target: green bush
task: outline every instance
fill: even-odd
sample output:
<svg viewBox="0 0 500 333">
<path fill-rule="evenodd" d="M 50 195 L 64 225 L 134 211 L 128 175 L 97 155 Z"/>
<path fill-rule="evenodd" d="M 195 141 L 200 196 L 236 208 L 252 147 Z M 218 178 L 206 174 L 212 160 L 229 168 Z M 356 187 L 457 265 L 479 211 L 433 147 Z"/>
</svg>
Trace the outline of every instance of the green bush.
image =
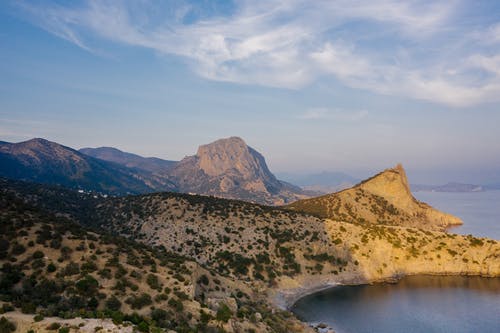
<svg viewBox="0 0 500 333">
<path fill-rule="evenodd" d="M 161 286 L 157 276 L 153 274 L 148 274 L 146 281 L 150 288 L 152 289 L 161 291 L 162 286 Z"/>
<path fill-rule="evenodd" d="M 57 329 L 61 328 L 61 324 L 60 323 L 54 322 L 55 323 L 51 323 L 48 327 L 47 325 L 47 330 L 59 330 Z"/>
<path fill-rule="evenodd" d="M 34 252 L 32 256 L 35 259 L 40 259 L 44 257 L 44 253 L 42 251 L 38 250 Z"/>
<path fill-rule="evenodd" d="M 35 322 L 39 322 L 43 320 L 44 318 L 44 316 L 40 314 L 38 314 L 34 316 L 34 320 Z"/>
<path fill-rule="evenodd" d="M 105 306 L 106 304 L 106 309 L 108 309 L 112 311 L 118 311 L 121 307 L 122 304 L 121 303 L 119 299 L 114 296 L 112 296 L 106 301 Z"/>
<path fill-rule="evenodd" d="M 16 329 L 16 325 L 4 317 L 1 317 L 0 320 L 0 333 L 10 333 L 15 331 Z"/>
<path fill-rule="evenodd" d="M 58 268 L 54 265 L 56 264 L 50 263 L 47 266 L 47 272 L 51 273 L 56 271 L 57 269 Z"/>
<path fill-rule="evenodd" d="M 75 285 L 80 294 L 85 295 L 94 295 L 96 292 L 98 288 L 99 284 L 97 280 L 90 275 L 86 275 L 85 277 L 78 281 L 77 281 Z"/>
<path fill-rule="evenodd" d="M 231 310 L 229 308 L 225 303 L 221 303 L 219 306 L 219 308 L 216 314 L 216 320 L 222 322 L 226 322 L 231 318 L 232 314 Z"/>
</svg>

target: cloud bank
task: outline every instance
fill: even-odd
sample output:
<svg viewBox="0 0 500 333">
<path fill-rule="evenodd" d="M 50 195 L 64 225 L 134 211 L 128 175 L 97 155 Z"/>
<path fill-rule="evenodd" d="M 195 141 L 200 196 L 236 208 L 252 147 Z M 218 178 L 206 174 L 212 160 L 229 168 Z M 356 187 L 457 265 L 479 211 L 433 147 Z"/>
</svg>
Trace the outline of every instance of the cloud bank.
<svg viewBox="0 0 500 333">
<path fill-rule="evenodd" d="M 490 102 L 500 102 L 500 23 L 465 25 L 468 1 L 460 1 L 336 0 L 317 0 L 313 1 L 293 0 L 236 1 L 225 7 L 217 2 L 195 2 L 175 0 L 165 2 L 147 1 L 138 2 L 94 0 L 72 5 L 23 2 L 15 4 L 22 16 L 45 30 L 90 52 L 100 54 L 103 41 L 150 49 L 160 54 L 177 56 L 184 60 L 196 74 L 210 80 L 292 89 L 300 89 L 320 80 L 333 80 L 353 89 L 361 89 L 380 94 L 425 100 L 453 107 L 468 107 Z"/>
</svg>

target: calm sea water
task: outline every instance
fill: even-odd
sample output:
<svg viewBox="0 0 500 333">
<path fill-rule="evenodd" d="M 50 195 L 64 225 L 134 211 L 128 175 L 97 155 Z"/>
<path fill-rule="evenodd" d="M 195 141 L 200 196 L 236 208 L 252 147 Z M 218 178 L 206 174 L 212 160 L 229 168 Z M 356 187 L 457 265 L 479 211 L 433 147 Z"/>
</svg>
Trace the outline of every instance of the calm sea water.
<svg viewBox="0 0 500 333">
<path fill-rule="evenodd" d="M 345 286 L 337 287 L 302 298 L 291 309 L 298 317 L 305 321 L 315 323 L 323 322 L 329 325 L 339 333 L 376 333 L 381 332 L 438 333 L 500 332 L 500 278 L 460 277 L 415 276 L 405 278 L 395 284 L 381 284 L 358 286 Z M 420 192 L 415 193 L 416 198 L 444 211 L 462 218 L 464 225 L 454 228 L 449 232 L 500 239 L 500 190 L 474 193 L 454 193 Z"/>
<path fill-rule="evenodd" d="M 302 320 L 315 323 L 322 322 L 328 324 L 338 333 L 385 333 L 389 332 L 424 333 L 470 333 L 474 332 L 489 333 L 500 333 L 500 278 L 458 277 L 414 276 L 405 278 L 395 284 L 381 284 L 358 286 L 345 286 L 337 287 L 305 297 L 298 301 L 292 310 Z"/>
<path fill-rule="evenodd" d="M 451 228 L 449 232 L 461 234 L 470 234 L 482 237 L 487 237 L 500 240 L 500 191 L 486 191 L 484 192 L 461 193 L 431 192 L 417 192 L 413 194 L 418 200 L 423 201 L 438 209 L 460 217 L 465 222 L 462 226 Z"/>
</svg>

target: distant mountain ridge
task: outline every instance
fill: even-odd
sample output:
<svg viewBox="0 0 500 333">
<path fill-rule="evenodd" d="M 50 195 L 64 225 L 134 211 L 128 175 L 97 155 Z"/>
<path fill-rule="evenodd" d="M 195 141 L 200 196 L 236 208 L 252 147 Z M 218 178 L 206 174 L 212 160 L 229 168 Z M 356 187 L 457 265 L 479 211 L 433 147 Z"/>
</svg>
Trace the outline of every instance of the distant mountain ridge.
<svg viewBox="0 0 500 333">
<path fill-rule="evenodd" d="M 485 186 L 470 184 L 466 184 L 454 182 L 452 182 L 442 185 L 422 185 L 417 184 L 411 186 L 414 191 L 439 192 L 481 192 L 485 190 Z"/>
<path fill-rule="evenodd" d="M 284 173 L 278 174 L 280 178 L 294 184 L 298 185 L 304 190 L 320 192 L 321 194 L 331 193 L 351 187 L 361 180 L 342 172 L 332 171 L 324 171 L 319 173 L 307 174 L 302 174 Z"/>
<path fill-rule="evenodd" d="M 156 179 L 146 172 L 137 172 L 118 164 L 87 156 L 71 148 L 40 138 L 36 138 L 24 142 L 16 143 L 0 143 L 0 175 L 8 178 L 33 181 L 41 183 L 56 184 L 68 187 L 117 194 L 154 192 L 159 188 L 166 190 L 174 187 L 167 181 Z"/>
<path fill-rule="evenodd" d="M 103 160 L 120 164 L 130 168 L 135 168 L 152 172 L 160 172 L 168 169 L 174 166 L 178 161 L 174 161 L 166 160 L 154 157 L 143 157 L 135 154 L 124 152 L 116 148 L 110 147 L 101 147 L 97 148 L 83 148 L 78 151 L 89 156 Z"/>
<path fill-rule="evenodd" d="M 115 194 L 135 194 L 165 191 L 177 191 L 245 200 L 265 204 L 278 205 L 309 197 L 311 193 L 304 191 L 298 187 L 279 180 L 271 173 L 262 155 L 247 145 L 241 138 L 231 137 L 200 146 L 196 155 L 189 156 L 178 162 L 154 158 L 146 158 L 110 147 L 84 148 L 78 151 L 44 139 L 34 139 L 19 143 L 0 143 L 0 175 L 8 178 L 40 182 Z"/>
</svg>

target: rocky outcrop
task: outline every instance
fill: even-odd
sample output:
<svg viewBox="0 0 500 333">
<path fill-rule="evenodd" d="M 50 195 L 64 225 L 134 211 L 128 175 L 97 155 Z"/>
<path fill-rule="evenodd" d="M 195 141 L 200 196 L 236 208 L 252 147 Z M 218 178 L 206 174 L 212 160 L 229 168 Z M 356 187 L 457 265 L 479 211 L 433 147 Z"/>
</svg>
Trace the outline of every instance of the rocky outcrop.
<svg viewBox="0 0 500 333">
<path fill-rule="evenodd" d="M 168 174 L 177 185 L 180 191 L 238 199 L 268 204 L 282 204 L 302 198 L 307 197 L 300 188 L 280 181 L 270 172 L 262 155 L 248 145 L 239 137 L 231 137 L 226 139 L 221 139 L 209 144 L 200 146 L 196 155 L 187 157 L 180 161 Z"/>
<path fill-rule="evenodd" d="M 365 224 L 378 224 L 395 225 L 428 229 L 433 230 L 444 230 L 447 226 L 463 224 L 459 218 L 439 211 L 425 203 L 419 201 L 413 197 L 410 188 L 405 171 L 400 163 L 394 168 L 388 169 L 368 179 L 349 189 L 335 193 L 315 198 L 298 201 L 285 208 L 314 214 L 324 218 L 329 218 L 334 220 Z"/>
</svg>

